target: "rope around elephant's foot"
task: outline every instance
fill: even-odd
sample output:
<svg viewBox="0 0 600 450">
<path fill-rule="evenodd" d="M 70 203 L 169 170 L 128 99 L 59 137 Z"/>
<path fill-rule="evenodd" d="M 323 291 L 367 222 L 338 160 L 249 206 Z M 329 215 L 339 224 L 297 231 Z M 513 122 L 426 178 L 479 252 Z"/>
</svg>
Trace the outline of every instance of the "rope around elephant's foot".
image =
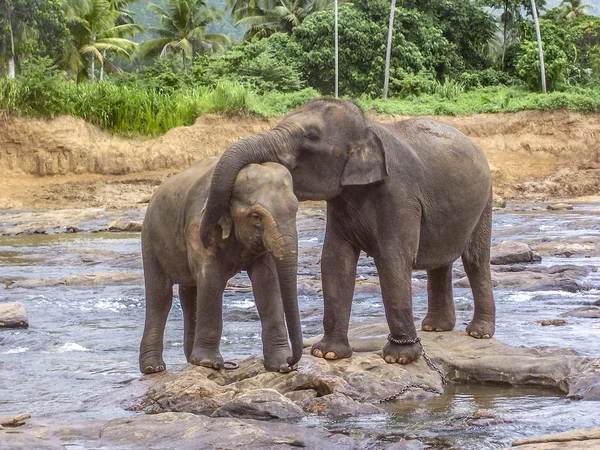
<svg viewBox="0 0 600 450">
<path fill-rule="evenodd" d="M 379 400 L 375 403 L 385 403 L 396 399 L 400 397 L 409 390 L 413 388 L 418 388 L 424 391 L 440 395 L 442 394 L 447 384 L 447 380 L 444 374 L 438 366 L 436 366 L 426 353 L 421 341 L 420 336 L 412 340 L 398 340 L 389 335 L 388 337 L 388 341 L 400 345 L 411 345 L 417 343 L 421 346 L 421 353 L 429 368 L 435 371 L 440 375 L 442 386 L 442 391 L 440 391 L 424 384 L 412 383 L 406 386 L 401 390 L 394 394 Z"/>
</svg>

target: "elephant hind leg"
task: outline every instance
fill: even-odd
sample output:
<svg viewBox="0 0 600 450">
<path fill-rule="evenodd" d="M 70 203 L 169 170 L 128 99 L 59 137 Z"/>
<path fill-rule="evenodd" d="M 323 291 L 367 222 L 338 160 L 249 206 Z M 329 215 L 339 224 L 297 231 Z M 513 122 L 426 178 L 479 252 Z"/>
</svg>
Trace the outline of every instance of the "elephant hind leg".
<svg viewBox="0 0 600 450">
<path fill-rule="evenodd" d="M 462 255 L 463 264 L 472 290 L 474 301 L 474 316 L 467 328 L 467 333 L 471 336 L 477 338 L 491 338 L 495 331 L 495 302 L 493 297 L 490 264 L 490 257 L 492 214 L 492 198 L 491 193 L 488 203 L 478 222 Z"/>
<path fill-rule="evenodd" d="M 163 359 L 163 343 L 165 326 L 172 303 L 172 284 L 161 268 L 158 259 L 151 250 L 144 248 L 143 254 L 146 306 L 145 326 L 140 346 L 139 363 L 141 373 L 153 373 L 165 370 L 166 366 Z"/>
<path fill-rule="evenodd" d="M 450 331 L 454 328 L 456 320 L 455 313 L 452 290 L 452 263 L 445 266 L 427 271 L 427 279 L 428 309 L 427 314 L 422 323 L 422 330 L 439 332 L 446 331 Z"/>
<path fill-rule="evenodd" d="M 190 362 L 190 358 L 192 351 L 195 337 L 196 319 L 197 288 L 195 285 L 187 286 L 183 286 L 179 285 L 179 296 L 182 309 L 184 324 L 184 351 L 187 361 Z"/>
</svg>

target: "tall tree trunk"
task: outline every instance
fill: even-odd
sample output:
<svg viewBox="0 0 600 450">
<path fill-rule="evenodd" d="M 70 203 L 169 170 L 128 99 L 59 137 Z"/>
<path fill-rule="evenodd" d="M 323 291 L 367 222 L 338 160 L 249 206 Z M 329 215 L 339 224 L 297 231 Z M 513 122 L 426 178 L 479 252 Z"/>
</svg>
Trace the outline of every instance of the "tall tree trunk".
<svg viewBox="0 0 600 450">
<path fill-rule="evenodd" d="M 547 92 L 546 85 L 545 67 L 541 35 L 538 16 L 536 7 L 535 0 L 531 0 L 532 9 L 532 13 L 535 25 L 539 53 L 540 67 L 540 72 L 542 88 L 542 92 L 545 94 Z"/>
<path fill-rule="evenodd" d="M 506 46 L 507 42 L 508 22 L 508 5 L 505 4 L 504 16 L 503 25 L 503 38 L 502 57 L 501 62 L 503 70 L 505 66 L 505 62 Z"/>
<path fill-rule="evenodd" d="M 334 44 L 335 50 L 334 48 L 335 58 L 335 83 L 334 81 L 335 87 L 334 86 L 335 93 L 335 98 L 338 98 L 339 92 L 339 48 L 338 25 L 338 0 L 335 0 L 334 5 L 334 15 L 335 19 L 334 24 Z"/>
<path fill-rule="evenodd" d="M 14 79 L 16 75 L 15 53 L 14 34 L 13 30 L 11 14 L 11 10 L 12 6 L 7 2 L 8 21 L 10 30 L 10 42 L 11 46 L 10 53 L 7 58 L 8 68 L 8 77 Z"/>
<path fill-rule="evenodd" d="M 393 31 L 393 27 L 395 14 L 395 0 L 391 0 L 391 7 L 389 20 L 388 31 L 387 47 L 386 51 L 385 70 L 384 78 L 383 95 L 383 100 L 387 99 L 388 94 L 389 80 L 390 65 L 392 44 Z"/>
<path fill-rule="evenodd" d="M 103 81 L 104 69 L 104 61 L 106 53 L 106 51 L 103 51 L 103 59 L 101 63 L 100 72 L 99 80 L 102 81 Z"/>
<path fill-rule="evenodd" d="M 93 81 L 95 81 L 95 58 L 92 54 L 91 59 L 91 64 L 90 62 L 91 70 L 90 79 Z"/>
<path fill-rule="evenodd" d="M 187 60 L 186 55 L 184 50 L 182 50 L 183 64 L 184 73 L 187 73 Z"/>
</svg>

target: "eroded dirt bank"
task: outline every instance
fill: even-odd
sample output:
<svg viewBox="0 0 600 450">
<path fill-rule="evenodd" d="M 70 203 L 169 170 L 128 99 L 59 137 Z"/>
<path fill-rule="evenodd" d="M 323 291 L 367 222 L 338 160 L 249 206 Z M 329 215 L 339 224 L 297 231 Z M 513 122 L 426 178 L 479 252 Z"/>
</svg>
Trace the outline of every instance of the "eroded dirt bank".
<svg viewBox="0 0 600 450">
<path fill-rule="evenodd" d="M 207 155 L 218 155 L 234 142 L 247 135 L 267 131 L 278 121 L 250 117 L 228 118 L 217 116 L 202 116 L 191 126 L 174 129 L 159 138 L 145 141 L 119 138 L 102 131 L 80 119 L 62 117 L 52 120 L 14 118 L 0 119 L 0 209 L 79 208 L 83 207 L 130 208 L 147 198 L 166 177 Z M 436 118 L 456 127 L 475 140 L 485 151 L 492 169 L 496 194 L 506 198 L 541 199 L 598 195 L 600 191 L 600 115 L 583 115 L 568 111 L 543 112 L 530 111 L 511 114 L 495 114 Z M 405 117 L 380 116 L 375 118 L 381 121 L 394 121 Z"/>
</svg>

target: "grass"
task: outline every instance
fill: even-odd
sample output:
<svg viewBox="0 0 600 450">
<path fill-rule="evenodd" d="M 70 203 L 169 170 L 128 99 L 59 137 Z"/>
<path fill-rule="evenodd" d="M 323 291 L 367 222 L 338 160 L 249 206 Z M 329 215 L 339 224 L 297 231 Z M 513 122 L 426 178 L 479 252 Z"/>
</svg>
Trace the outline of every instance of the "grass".
<svg viewBox="0 0 600 450">
<path fill-rule="evenodd" d="M 59 115 L 71 115 L 83 119 L 119 135 L 130 136 L 158 136 L 175 127 L 193 124 L 198 116 L 207 113 L 234 115 L 244 114 L 271 117 L 282 115 L 320 95 L 311 88 L 292 93 L 275 92 L 259 95 L 241 85 L 228 82 L 219 83 L 215 88 L 195 87 L 168 92 L 159 92 L 139 86 L 120 86 L 109 82 L 77 84 L 51 78 L 47 80 L 12 80 L 0 79 L 0 112 L 11 115 L 53 117 Z M 447 83 L 434 90 L 432 94 L 401 99 L 393 98 L 387 100 L 363 98 L 357 100 L 364 110 L 378 113 L 415 116 L 422 115 L 461 115 L 485 113 L 515 112 L 525 110 L 545 110 L 568 109 L 585 113 L 600 113 L 600 88 L 571 88 L 561 92 L 554 92 L 544 95 L 522 89 L 499 86 L 467 91 L 460 83 Z"/>
</svg>

